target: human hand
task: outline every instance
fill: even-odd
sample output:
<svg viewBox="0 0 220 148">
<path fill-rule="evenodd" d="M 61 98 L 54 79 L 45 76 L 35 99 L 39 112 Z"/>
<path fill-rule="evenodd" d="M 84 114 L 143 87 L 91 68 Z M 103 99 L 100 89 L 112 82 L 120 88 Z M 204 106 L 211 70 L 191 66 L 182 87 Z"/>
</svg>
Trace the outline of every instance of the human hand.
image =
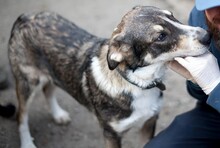
<svg viewBox="0 0 220 148">
<path fill-rule="evenodd" d="M 219 84 L 220 80 L 220 74 L 219 67 L 217 61 L 217 60 L 212 54 L 208 52 L 208 53 L 201 55 L 202 56 L 182 58 L 178 57 L 174 59 L 180 64 L 189 72 L 193 79 L 203 90 L 206 94 L 208 94 Z"/>
<path fill-rule="evenodd" d="M 195 83 L 195 81 L 194 81 L 192 76 L 188 70 L 176 61 L 174 59 L 173 61 L 169 61 L 168 65 L 170 69 L 179 74 L 188 80 L 189 80 Z"/>
</svg>

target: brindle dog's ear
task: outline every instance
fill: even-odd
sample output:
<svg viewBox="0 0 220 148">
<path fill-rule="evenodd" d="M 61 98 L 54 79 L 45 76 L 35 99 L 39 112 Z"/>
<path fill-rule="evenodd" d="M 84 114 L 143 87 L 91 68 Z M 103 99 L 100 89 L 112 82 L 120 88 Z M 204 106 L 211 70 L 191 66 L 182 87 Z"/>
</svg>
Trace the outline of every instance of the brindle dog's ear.
<svg viewBox="0 0 220 148">
<path fill-rule="evenodd" d="M 115 34 L 111 40 L 110 39 L 109 49 L 107 55 L 107 59 L 108 65 L 110 70 L 114 70 L 119 64 L 119 63 L 123 61 L 125 57 L 125 52 L 127 47 L 125 46 L 127 46 L 124 42 L 124 36 L 120 34 L 116 35 Z"/>
</svg>

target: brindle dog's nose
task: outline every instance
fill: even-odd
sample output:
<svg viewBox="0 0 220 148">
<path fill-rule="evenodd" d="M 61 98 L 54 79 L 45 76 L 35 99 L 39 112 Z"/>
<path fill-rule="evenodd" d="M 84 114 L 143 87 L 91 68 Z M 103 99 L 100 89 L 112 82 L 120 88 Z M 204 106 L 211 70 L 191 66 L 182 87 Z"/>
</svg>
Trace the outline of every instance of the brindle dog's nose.
<svg viewBox="0 0 220 148">
<path fill-rule="evenodd" d="M 207 32 L 205 35 L 201 35 L 199 41 L 201 44 L 205 45 L 209 45 L 211 42 L 211 34 Z"/>
</svg>

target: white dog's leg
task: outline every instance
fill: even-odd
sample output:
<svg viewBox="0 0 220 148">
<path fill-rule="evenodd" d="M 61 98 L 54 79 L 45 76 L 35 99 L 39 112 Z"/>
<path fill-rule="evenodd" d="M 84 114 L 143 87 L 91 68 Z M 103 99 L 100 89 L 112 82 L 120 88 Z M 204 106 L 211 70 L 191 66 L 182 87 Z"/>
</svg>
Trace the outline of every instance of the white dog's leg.
<svg viewBox="0 0 220 148">
<path fill-rule="evenodd" d="M 37 93 L 42 89 L 42 85 L 38 85 L 32 92 L 31 94 L 28 98 L 26 103 L 25 105 L 24 101 L 20 101 L 19 112 L 19 129 L 21 144 L 21 148 L 36 148 L 36 147 L 33 142 L 33 138 L 31 136 L 28 123 L 28 111 L 30 107 L 32 101 L 36 96 Z"/>
<path fill-rule="evenodd" d="M 55 86 L 51 84 L 51 85 L 47 87 L 45 91 L 45 95 L 47 99 L 48 100 L 52 115 L 56 123 L 61 124 L 65 124 L 70 122 L 71 120 L 71 119 L 68 112 L 61 108 L 54 93 L 55 89 Z"/>
<path fill-rule="evenodd" d="M 21 143 L 21 148 L 36 148 L 36 147 L 33 142 L 33 138 L 31 136 L 28 124 L 28 117 L 27 113 L 24 113 L 23 115 L 23 119 L 19 126 L 19 130 Z"/>
<path fill-rule="evenodd" d="M 71 121 L 71 118 L 69 117 L 69 113 L 60 107 L 55 96 L 51 96 L 53 97 L 49 98 L 49 102 L 52 113 L 52 115 L 56 123 L 61 124 L 65 124 Z"/>
<path fill-rule="evenodd" d="M 17 95 L 19 102 L 18 118 L 19 126 L 19 131 L 21 144 L 21 148 L 36 148 L 36 147 L 33 142 L 33 138 L 31 136 L 28 123 L 28 112 L 31 104 L 33 100 L 39 92 L 43 91 L 42 90 L 46 85 L 49 81 L 49 80 L 47 77 L 47 76 L 41 74 L 35 67 L 24 65 L 20 65 L 20 71 L 23 75 L 22 76 L 16 84 Z"/>
</svg>

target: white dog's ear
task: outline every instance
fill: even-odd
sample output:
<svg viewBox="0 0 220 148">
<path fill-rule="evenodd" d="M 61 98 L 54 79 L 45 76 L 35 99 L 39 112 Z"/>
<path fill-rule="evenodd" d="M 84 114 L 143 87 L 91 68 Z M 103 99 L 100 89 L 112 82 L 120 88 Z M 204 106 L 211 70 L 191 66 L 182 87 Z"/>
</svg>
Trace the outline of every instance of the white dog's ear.
<svg viewBox="0 0 220 148">
<path fill-rule="evenodd" d="M 128 43 L 127 45 L 124 41 L 124 36 L 121 34 L 116 34 L 118 35 L 114 35 L 110 41 L 109 48 L 107 56 L 108 65 L 110 70 L 114 70 L 125 58 L 126 53 L 125 53 L 128 49 Z"/>
</svg>

